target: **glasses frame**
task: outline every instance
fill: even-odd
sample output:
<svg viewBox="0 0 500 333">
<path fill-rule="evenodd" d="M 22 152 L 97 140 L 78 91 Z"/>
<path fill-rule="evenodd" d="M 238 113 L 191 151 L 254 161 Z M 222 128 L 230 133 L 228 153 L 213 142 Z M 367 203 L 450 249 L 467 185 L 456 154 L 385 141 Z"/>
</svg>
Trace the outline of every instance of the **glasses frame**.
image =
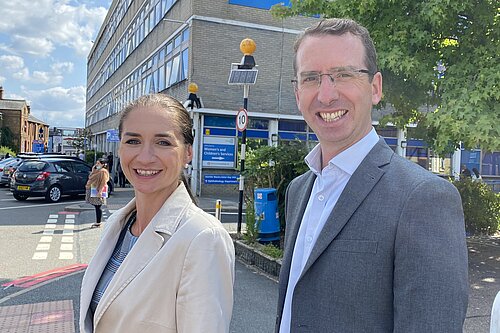
<svg viewBox="0 0 500 333">
<path fill-rule="evenodd" d="M 367 74 L 371 77 L 373 77 L 376 73 L 377 72 L 373 73 L 371 72 L 367 69 L 362 69 L 349 68 L 342 70 L 337 71 L 339 72 L 347 72 L 362 73 Z M 330 80 L 334 85 L 335 83 L 335 79 L 331 76 L 333 76 L 337 73 L 320 73 L 318 74 L 319 80 L 319 82 L 316 88 L 317 88 L 318 90 L 321 85 L 323 76 L 328 76 Z M 295 90 L 299 90 L 298 83 L 299 85 L 298 79 L 292 79 L 291 82 L 293 85 Z"/>
</svg>

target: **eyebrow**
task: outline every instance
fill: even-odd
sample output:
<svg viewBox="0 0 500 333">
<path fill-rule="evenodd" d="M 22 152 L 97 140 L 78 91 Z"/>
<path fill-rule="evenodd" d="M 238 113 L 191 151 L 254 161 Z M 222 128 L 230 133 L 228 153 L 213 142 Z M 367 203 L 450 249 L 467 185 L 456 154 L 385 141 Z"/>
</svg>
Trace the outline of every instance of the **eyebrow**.
<svg viewBox="0 0 500 333">
<path fill-rule="evenodd" d="M 326 73 L 338 72 L 343 71 L 349 70 L 353 70 L 357 69 L 353 66 L 342 66 L 340 67 L 333 67 L 329 69 L 328 70 Z M 322 73 L 319 71 L 307 71 L 299 73 L 299 75 L 306 75 Z"/>
<path fill-rule="evenodd" d="M 168 133 L 159 133 L 154 135 L 155 137 L 168 138 L 174 138 L 174 136 L 172 134 Z M 125 131 L 124 136 L 138 137 L 141 137 L 141 134 L 132 132 L 126 132 Z"/>
</svg>

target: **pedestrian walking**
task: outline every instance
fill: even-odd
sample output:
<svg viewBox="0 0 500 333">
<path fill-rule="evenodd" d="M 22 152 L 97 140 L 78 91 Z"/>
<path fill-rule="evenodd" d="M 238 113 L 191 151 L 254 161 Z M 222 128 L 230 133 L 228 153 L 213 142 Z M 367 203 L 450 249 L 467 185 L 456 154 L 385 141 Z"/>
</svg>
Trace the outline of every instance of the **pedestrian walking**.
<svg viewBox="0 0 500 333">
<path fill-rule="evenodd" d="M 91 227 L 95 228 L 100 227 L 101 223 L 102 215 L 102 205 L 106 205 L 107 189 L 107 183 L 109 180 L 109 172 L 107 171 L 105 162 L 103 159 L 99 159 L 93 167 L 88 179 L 86 186 L 86 202 L 90 203 L 95 207 L 96 217 L 96 221 Z"/>
<path fill-rule="evenodd" d="M 481 175 L 478 169 L 474 167 L 472 170 L 471 176 L 473 181 L 481 181 L 482 179 Z"/>
<path fill-rule="evenodd" d="M 183 166 L 192 160 L 193 129 L 189 114 L 179 101 L 163 94 L 144 95 L 129 105 L 122 111 L 119 126 L 120 147 L 118 152 L 122 169 L 134 189 L 135 198 L 124 207 L 110 216 L 95 255 L 87 268 L 82 282 L 80 308 L 80 332 L 85 333 L 189 332 L 224 333 L 229 331 L 233 301 L 234 263 L 234 248 L 231 238 L 220 222 L 211 215 L 198 208 L 182 174 Z"/>
<path fill-rule="evenodd" d="M 325 19 L 301 33 L 295 44 L 294 72 L 297 78 L 293 81 L 298 108 L 307 123 L 318 137 L 319 144 L 304 158 L 310 170 L 292 181 L 287 190 L 285 206 L 286 227 L 284 253 L 279 282 L 279 297 L 276 333 L 299 332 L 462 332 L 468 301 L 468 267 L 463 214 L 459 192 L 452 184 L 394 153 L 372 126 L 371 109 L 382 99 L 382 75 L 378 69 L 374 44 L 366 28 L 349 19 Z"/>
<path fill-rule="evenodd" d="M 110 152 L 109 153 L 107 156 L 107 164 L 109 173 L 112 174 L 113 170 L 114 160 L 113 154 L 114 153 Z"/>
<path fill-rule="evenodd" d="M 83 151 L 80 151 L 78 154 L 78 158 L 81 160 L 85 160 L 85 155 Z"/>
</svg>

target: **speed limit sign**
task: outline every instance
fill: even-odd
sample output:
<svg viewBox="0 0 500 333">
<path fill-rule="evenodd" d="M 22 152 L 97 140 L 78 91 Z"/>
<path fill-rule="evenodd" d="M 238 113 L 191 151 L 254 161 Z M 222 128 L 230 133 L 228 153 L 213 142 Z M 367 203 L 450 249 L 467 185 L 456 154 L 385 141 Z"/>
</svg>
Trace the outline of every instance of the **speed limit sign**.
<svg viewBox="0 0 500 333">
<path fill-rule="evenodd" d="M 236 121 L 236 127 L 238 131 L 242 132 L 247 128 L 248 120 L 248 116 L 247 111 L 243 108 L 242 108 L 238 111 Z"/>
</svg>

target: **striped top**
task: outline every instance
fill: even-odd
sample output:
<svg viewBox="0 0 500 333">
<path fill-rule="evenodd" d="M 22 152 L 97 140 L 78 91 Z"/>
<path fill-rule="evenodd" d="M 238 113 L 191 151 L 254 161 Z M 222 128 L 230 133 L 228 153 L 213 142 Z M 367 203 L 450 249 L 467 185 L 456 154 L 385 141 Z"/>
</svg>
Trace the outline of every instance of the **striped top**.
<svg viewBox="0 0 500 333">
<path fill-rule="evenodd" d="M 136 212 L 134 212 L 124 228 L 121 232 L 118 241 L 112 254 L 100 278 L 92 297 L 90 307 L 92 314 L 94 314 L 99 302 L 118 269 L 136 242 L 138 238 L 131 233 L 131 227 L 135 221 L 136 217 Z"/>
</svg>

